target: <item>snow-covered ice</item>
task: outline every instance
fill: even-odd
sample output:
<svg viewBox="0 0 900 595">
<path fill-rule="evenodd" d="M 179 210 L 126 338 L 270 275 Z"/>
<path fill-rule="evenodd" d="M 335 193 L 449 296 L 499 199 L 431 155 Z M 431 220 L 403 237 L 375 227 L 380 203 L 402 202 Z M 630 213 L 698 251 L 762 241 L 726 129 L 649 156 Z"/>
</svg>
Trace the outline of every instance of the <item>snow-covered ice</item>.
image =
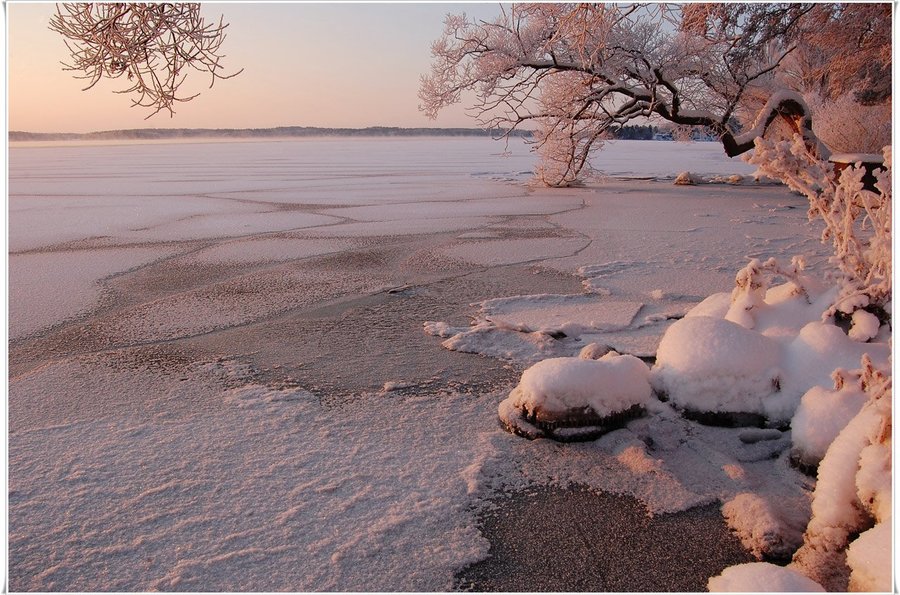
<svg viewBox="0 0 900 595">
<path fill-rule="evenodd" d="M 670 183 L 680 170 L 708 177 L 750 174 L 750 166 L 724 158 L 716 143 L 615 142 L 598 157 L 604 183 L 553 191 L 525 186 L 534 158 L 514 139 L 506 159 L 503 144 L 484 139 L 370 139 L 209 143 L 162 143 L 14 146 L 9 149 L 10 300 L 9 453 L 10 586 L 15 590 L 447 590 L 460 568 L 489 554 L 476 515 L 496 493 L 542 483 L 634 495 L 652 516 L 721 501 L 750 549 L 792 541 L 810 517 L 810 480 L 788 465 L 791 435 L 702 426 L 682 418 L 671 404 L 643 398 L 649 414 L 590 443 L 527 442 L 500 429 L 496 409 L 516 385 L 445 384 L 446 368 L 411 376 L 442 353 L 441 364 L 492 370 L 505 379 L 542 360 L 564 357 L 598 369 L 603 362 L 573 357 L 593 343 L 596 356 L 611 346 L 645 375 L 648 365 L 630 356 L 655 357 L 663 334 L 679 325 L 730 324 L 799 365 L 816 345 L 839 346 L 838 366 L 859 368 L 860 345 L 876 359 L 888 357 L 875 343 L 824 341 L 816 317 L 794 316 L 795 330 L 758 309 L 753 330 L 725 321 L 736 272 L 750 259 L 808 254 L 807 272 L 814 274 L 828 253 L 805 218 L 805 200 L 775 186 L 708 184 L 684 187 Z M 302 360 L 283 373 L 284 362 L 317 350 L 335 355 L 324 374 L 360 376 L 362 365 L 381 365 L 370 386 L 338 394 L 304 381 Z M 414 334 L 433 347 L 402 372 L 392 369 L 385 344 Z M 793 405 L 820 379 L 819 370 L 779 371 L 782 387 L 794 382 Z M 400 327 L 384 312 L 413 306 L 417 323 Z M 325 349 L 337 332 L 359 337 L 338 353 Z M 883 503 L 887 493 L 871 472 L 862 484 Z M 885 455 L 856 441 L 872 470 Z M 772 367 L 759 348 L 746 374 Z M 853 562 L 858 585 L 882 579 Z M 856 545 L 857 559 L 884 535 L 875 534 Z M 745 520 L 765 510 L 766 531 Z M 870 334 L 873 321 L 860 320 L 857 333 Z M 557 392 L 541 388 L 528 394 L 557 398 Z M 804 346 L 787 338 L 803 328 Z M 441 350 L 484 354 L 488 361 Z M 545 287 L 521 290 L 533 277 Z M 448 288 L 472 287 L 458 296 Z"/>
<path fill-rule="evenodd" d="M 132 248 L 101 250 L 75 250 L 53 253 L 39 252 L 20 254 L 10 254 L 8 262 L 8 272 L 12 281 L 9 285 L 9 338 L 15 340 L 46 329 L 63 321 L 85 315 L 99 305 L 103 295 L 103 282 L 112 277 L 162 259 L 172 254 L 172 250 L 165 247 L 137 247 Z"/>
</svg>

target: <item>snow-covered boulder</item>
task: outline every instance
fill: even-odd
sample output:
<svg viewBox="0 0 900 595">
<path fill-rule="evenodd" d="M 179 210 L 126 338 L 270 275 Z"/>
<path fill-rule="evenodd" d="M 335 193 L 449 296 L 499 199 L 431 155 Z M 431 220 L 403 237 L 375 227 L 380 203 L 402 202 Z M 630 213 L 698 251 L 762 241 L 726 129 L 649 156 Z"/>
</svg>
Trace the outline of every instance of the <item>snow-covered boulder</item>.
<svg viewBox="0 0 900 595">
<path fill-rule="evenodd" d="M 766 402 L 780 389 L 780 366 L 782 348 L 779 343 L 757 332 L 727 320 L 705 316 L 690 316 L 678 321 L 669 328 L 659 345 L 656 363 L 651 375 L 651 382 L 656 391 L 667 396 L 674 405 L 690 412 L 713 412 L 767 414 Z"/>
<path fill-rule="evenodd" d="M 673 183 L 676 185 L 695 185 L 702 182 L 702 178 L 697 175 L 687 171 L 683 171 L 678 174 L 675 179 Z"/>
<path fill-rule="evenodd" d="M 648 366 L 637 357 L 610 352 L 597 360 L 574 357 L 545 359 L 525 370 L 518 384 L 506 399 L 499 404 L 498 413 L 502 424 L 510 431 L 528 438 L 548 437 L 563 441 L 591 439 L 620 426 L 630 419 L 641 414 L 653 395 L 648 378 Z"/>
<path fill-rule="evenodd" d="M 708 579 L 708 591 L 713 592 L 742 592 L 746 593 L 761 592 L 826 592 L 822 586 L 800 573 L 791 569 L 764 562 L 737 565 L 726 568 L 720 575 Z"/>
</svg>

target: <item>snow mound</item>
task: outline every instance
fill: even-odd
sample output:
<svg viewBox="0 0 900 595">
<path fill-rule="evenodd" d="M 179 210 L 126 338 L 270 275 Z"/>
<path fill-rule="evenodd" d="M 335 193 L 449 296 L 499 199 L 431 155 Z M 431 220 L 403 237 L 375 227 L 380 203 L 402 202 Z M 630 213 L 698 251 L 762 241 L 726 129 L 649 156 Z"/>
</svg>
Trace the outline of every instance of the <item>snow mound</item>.
<svg viewBox="0 0 900 595">
<path fill-rule="evenodd" d="M 691 316 L 674 323 L 668 330 L 661 341 L 651 379 L 654 389 L 665 394 L 677 407 L 697 411 L 766 413 L 766 401 L 779 390 L 779 368 L 781 348 L 779 344 L 759 333 L 726 320 L 703 316 Z"/>
<path fill-rule="evenodd" d="M 599 359 L 565 358 L 546 359 L 528 368 L 523 374 L 519 383 L 498 407 L 498 413 L 503 423 L 511 430 L 529 437 L 538 437 L 546 434 L 542 430 L 554 431 L 562 427 L 564 432 L 550 437 L 574 439 L 580 436 L 577 428 L 592 427 L 590 433 L 595 436 L 603 432 L 605 424 L 617 424 L 640 413 L 652 398 L 652 390 L 649 383 L 647 366 L 637 357 L 610 352 Z M 569 433 L 565 428 L 576 428 Z"/>
<path fill-rule="evenodd" d="M 780 409 L 776 414 L 781 417 L 790 418 L 796 410 L 804 394 L 815 386 L 832 387 L 832 373 L 838 369 L 855 369 L 864 355 L 868 355 L 878 368 L 889 369 L 890 347 L 889 343 L 861 343 L 852 339 L 835 325 L 817 321 L 805 325 L 794 339 L 785 346 L 783 365 L 785 375 L 779 402 L 771 405 Z"/>
<path fill-rule="evenodd" d="M 738 565 L 727 568 L 720 575 L 710 578 L 708 582 L 708 591 L 715 592 L 826 592 L 822 586 L 796 571 L 769 563 L 759 562 Z"/>
<path fill-rule="evenodd" d="M 755 493 L 745 492 L 737 495 L 722 507 L 722 512 L 729 526 L 737 535 L 746 549 L 758 559 L 788 559 L 801 544 L 805 523 L 790 517 L 790 511 L 779 509 L 768 500 Z"/>
<path fill-rule="evenodd" d="M 825 455 L 828 448 L 842 430 L 859 412 L 867 400 L 866 394 L 854 386 L 846 385 L 839 390 L 828 390 L 819 386 L 814 387 L 805 393 L 795 414 L 791 421 L 792 437 L 794 448 L 794 456 L 802 465 L 817 465 Z"/>
</svg>

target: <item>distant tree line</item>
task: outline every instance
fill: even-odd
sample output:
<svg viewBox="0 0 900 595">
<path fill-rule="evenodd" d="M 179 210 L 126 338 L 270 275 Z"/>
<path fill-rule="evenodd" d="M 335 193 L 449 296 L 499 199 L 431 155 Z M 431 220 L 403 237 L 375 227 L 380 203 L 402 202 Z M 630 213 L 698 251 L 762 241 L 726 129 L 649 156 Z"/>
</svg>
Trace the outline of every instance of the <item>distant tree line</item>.
<svg viewBox="0 0 900 595">
<path fill-rule="evenodd" d="M 8 141 L 12 142 L 35 141 L 128 140 L 145 140 L 207 138 L 280 138 L 325 136 L 334 137 L 420 137 L 431 136 L 452 137 L 475 136 L 499 138 L 508 135 L 523 137 L 530 137 L 532 133 L 528 130 L 519 130 L 464 128 L 416 128 L 382 127 L 355 128 L 290 127 L 235 129 L 203 129 L 195 128 L 159 129 L 161 128 L 116 130 L 82 133 L 38 133 L 19 131 L 9 131 Z"/>
<path fill-rule="evenodd" d="M 658 127 L 651 125 L 625 125 L 611 128 L 610 133 L 610 138 L 625 140 L 650 140 L 654 139 L 654 135 L 658 132 Z"/>
</svg>

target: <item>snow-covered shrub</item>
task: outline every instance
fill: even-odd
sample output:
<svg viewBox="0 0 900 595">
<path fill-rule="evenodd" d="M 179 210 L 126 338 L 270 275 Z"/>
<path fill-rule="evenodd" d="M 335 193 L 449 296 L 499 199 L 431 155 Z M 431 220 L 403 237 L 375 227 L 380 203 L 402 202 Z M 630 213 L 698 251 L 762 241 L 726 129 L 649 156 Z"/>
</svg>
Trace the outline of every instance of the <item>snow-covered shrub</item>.
<svg viewBox="0 0 900 595">
<path fill-rule="evenodd" d="M 873 366 L 866 356 L 862 364 L 861 385 L 869 400 L 831 444 L 819 466 L 817 483 L 812 502 L 812 516 L 804 535 L 804 544 L 795 554 L 791 566 L 832 590 L 846 590 L 850 570 L 857 571 L 858 581 L 863 582 L 890 572 L 889 568 L 871 568 L 862 555 L 869 549 L 870 542 L 881 538 L 870 536 L 857 549 L 853 560 L 848 559 L 847 549 L 854 535 L 871 528 L 875 523 L 890 524 L 892 491 L 890 478 L 891 460 L 891 378 Z M 852 565 L 848 570 L 845 560 Z"/>
<path fill-rule="evenodd" d="M 792 140 L 772 141 L 760 137 L 755 140 L 756 150 L 747 160 L 758 166 L 758 174 L 783 180 L 791 189 L 807 196 L 810 206 L 808 214 L 810 219 L 824 221 L 823 242 L 832 241 L 834 253 L 829 260 L 836 272 L 835 277 L 839 290 L 832 306 L 822 315 L 826 318 L 838 313 L 849 315 L 862 308 L 885 317 L 891 296 L 891 224 L 892 178 L 891 147 L 883 149 L 883 169 L 875 172 L 875 191 L 865 190 L 863 180 L 865 169 L 860 165 L 844 169 L 836 179 L 832 165 L 812 153 L 805 138 L 796 134 Z"/>
<path fill-rule="evenodd" d="M 829 446 L 844 428 L 859 412 L 868 398 L 861 388 L 861 371 L 856 374 L 837 369 L 833 374 L 835 382 L 834 391 L 820 386 L 815 386 L 805 393 L 791 422 L 793 449 L 792 457 L 803 466 L 816 466 L 823 458 Z"/>
<path fill-rule="evenodd" d="M 732 293 L 731 300 L 731 305 L 725 316 L 726 319 L 750 329 L 754 328 L 756 324 L 756 314 L 760 309 L 765 307 L 768 296 L 767 292 L 769 285 L 766 275 L 779 275 L 789 280 L 789 283 L 782 287 L 782 293 L 787 289 L 787 297 L 800 295 L 807 304 L 811 303 L 805 280 L 800 278 L 806 262 L 800 257 L 794 257 L 790 268 L 781 267 L 775 259 L 771 258 L 763 263 L 756 259 L 751 259 L 747 266 L 739 271 L 736 276 L 736 286 Z"/>
<path fill-rule="evenodd" d="M 745 593 L 780 592 L 825 592 L 822 586 L 796 571 L 769 563 L 763 562 L 758 562 L 732 566 L 725 569 L 720 575 L 708 579 L 708 591 L 713 592 L 741 592 Z"/>
<path fill-rule="evenodd" d="M 529 438 L 545 436 L 563 440 L 593 437 L 640 413 L 652 398 L 652 391 L 648 379 L 649 370 L 644 362 L 634 356 L 618 354 L 612 351 L 597 359 L 570 357 L 545 359 L 525 370 L 518 384 L 506 399 L 499 404 L 498 413 L 503 424 L 511 431 Z"/>
</svg>

